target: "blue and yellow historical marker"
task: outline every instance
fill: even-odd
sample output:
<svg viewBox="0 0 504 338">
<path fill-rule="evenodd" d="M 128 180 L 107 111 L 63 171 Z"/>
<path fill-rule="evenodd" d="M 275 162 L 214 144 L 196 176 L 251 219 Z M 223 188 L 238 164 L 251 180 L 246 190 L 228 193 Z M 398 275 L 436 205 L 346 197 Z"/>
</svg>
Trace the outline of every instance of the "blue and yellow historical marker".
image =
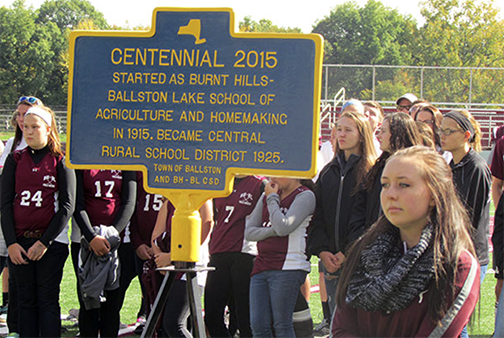
<svg viewBox="0 0 504 338">
<path fill-rule="evenodd" d="M 70 42 L 69 117 L 67 149 L 68 166 L 76 168 L 143 170 L 148 191 L 168 196 L 177 208 L 196 210 L 206 198 L 228 195 L 231 191 L 230 183 L 234 174 L 252 174 L 297 177 L 313 177 L 316 171 L 322 60 L 322 37 L 314 34 L 263 34 L 234 32 L 234 15 L 231 9 L 158 8 L 154 10 L 152 29 L 147 32 L 121 31 L 72 31 Z"/>
</svg>

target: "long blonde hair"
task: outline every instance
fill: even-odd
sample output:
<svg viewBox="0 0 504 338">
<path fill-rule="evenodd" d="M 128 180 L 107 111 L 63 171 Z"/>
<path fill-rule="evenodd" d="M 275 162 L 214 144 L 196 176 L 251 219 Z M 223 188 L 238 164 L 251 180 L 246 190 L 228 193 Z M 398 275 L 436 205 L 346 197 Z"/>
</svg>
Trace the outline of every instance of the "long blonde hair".
<svg viewBox="0 0 504 338">
<path fill-rule="evenodd" d="M 340 119 L 346 117 L 355 122 L 359 135 L 359 147 L 361 158 L 356 168 L 356 182 L 358 186 L 365 176 L 375 163 L 377 156 L 373 140 L 373 133 L 369 122 L 364 115 L 353 111 L 346 111 L 341 115 Z M 335 155 L 344 151 L 339 148 L 337 140 L 335 143 Z"/>
</svg>

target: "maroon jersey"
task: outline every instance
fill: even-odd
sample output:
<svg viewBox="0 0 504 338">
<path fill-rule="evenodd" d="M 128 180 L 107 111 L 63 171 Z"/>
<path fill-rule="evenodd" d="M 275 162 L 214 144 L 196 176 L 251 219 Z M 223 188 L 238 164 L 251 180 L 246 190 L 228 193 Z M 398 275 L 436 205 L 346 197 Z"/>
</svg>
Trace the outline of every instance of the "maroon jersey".
<svg viewBox="0 0 504 338">
<path fill-rule="evenodd" d="M 137 184 L 137 199 L 135 212 L 131 220 L 131 242 L 136 250 L 142 243 L 151 247 L 151 237 L 156 221 L 158 213 L 161 208 L 163 203 L 162 196 L 158 194 L 151 194 L 146 192 L 143 186 L 143 174 L 142 171 L 136 172 Z M 169 220 L 173 214 L 173 205 L 169 202 Z"/>
<path fill-rule="evenodd" d="M 104 225 L 109 226 L 113 224 L 116 216 L 120 209 L 122 202 L 121 198 L 122 184 L 122 171 L 118 170 L 83 170 L 83 183 L 85 199 L 85 207 L 92 226 L 97 226 Z"/>
<path fill-rule="evenodd" d="M 267 238 L 257 243 L 258 254 L 253 267 L 252 275 L 268 270 L 310 270 L 310 263 L 306 255 L 306 230 L 311 219 L 311 216 L 306 218 L 298 228 L 288 235 L 280 237 L 276 236 Z M 293 202 L 299 194 L 309 189 L 304 186 L 300 186 L 280 202 L 280 209 L 285 216 Z M 269 212 L 267 207 L 266 196 L 258 203 L 263 203 L 262 218 L 262 227 L 271 227 Z"/>
<path fill-rule="evenodd" d="M 497 140 L 494 150 L 494 152 L 491 165 L 491 172 L 493 176 L 503 181 L 504 177 L 504 136 Z"/>
<path fill-rule="evenodd" d="M 262 179 L 255 176 L 248 176 L 239 181 L 234 187 L 233 192 L 227 197 L 214 199 L 214 203 L 216 211 L 216 218 L 209 246 L 210 254 L 226 252 L 241 252 L 256 255 L 257 253 L 255 242 L 246 241 L 244 237 L 245 219 L 253 210 L 261 194 Z"/>
<path fill-rule="evenodd" d="M 16 163 L 15 180 L 15 196 L 13 209 L 16 237 L 22 236 L 25 231 L 38 231 L 42 233 L 47 229 L 58 208 L 57 164 L 63 159 L 61 157 L 57 158 L 48 152 L 39 163 L 35 164 L 32 159 L 26 148 L 14 153 L 14 159 Z"/>
</svg>

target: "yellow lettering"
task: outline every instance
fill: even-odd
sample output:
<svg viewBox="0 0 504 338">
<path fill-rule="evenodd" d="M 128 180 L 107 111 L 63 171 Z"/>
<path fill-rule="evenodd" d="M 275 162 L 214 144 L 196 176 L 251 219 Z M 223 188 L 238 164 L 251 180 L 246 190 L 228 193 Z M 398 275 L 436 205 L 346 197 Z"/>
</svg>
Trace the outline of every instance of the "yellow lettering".
<svg viewBox="0 0 504 338">
<path fill-rule="evenodd" d="M 143 48 L 126 48 L 122 49 L 116 47 L 111 50 L 111 62 L 116 65 L 131 65 L 154 66 L 174 66 L 183 67 L 187 66 L 194 67 L 208 67 L 221 68 L 225 65 L 218 62 L 218 51 L 216 50 L 211 51 L 207 50 L 202 51 L 191 49 L 192 50 L 184 49 L 179 50 L 171 49 Z"/>
</svg>

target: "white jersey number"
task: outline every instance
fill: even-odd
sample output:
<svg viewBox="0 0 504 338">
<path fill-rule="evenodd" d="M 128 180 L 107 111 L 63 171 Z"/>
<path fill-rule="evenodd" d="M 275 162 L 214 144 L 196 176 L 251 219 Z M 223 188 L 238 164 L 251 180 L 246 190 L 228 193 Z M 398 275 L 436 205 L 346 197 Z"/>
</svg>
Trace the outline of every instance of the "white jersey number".
<svg viewBox="0 0 504 338">
<path fill-rule="evenodd" d="M 229 213 L 225 220 L 224 219 L 224 223 L 229 223 L 230 218 L 234 211 L 235 206 L 226 206 L 225 210 L 228 211 L 229 211 Z"/>
<path fill-rule="evenodd" d="M 115 185 L 115 181 L 103 181 L 105 189 L 106 190 L 108 186 L 108 188 L 107 192 L 106 192 L 104 197 L 111 198 L 113 197 L 112 191 L 113 191 Z M 102 197 L 102 189 L 101 182 L 99 181 L 95 181 L 96 190 L 95 197 Z"/>
<path fill-rule="evenodd" d="M 161 208 L 163 203 L 162 198 L 162 196 L 158 194 L 146 194 L 145 199 L 144 211 L 147 212 L 148 212 L 150 208 L 150 204 L 151 196 L 153 196 L 152 201 L 152 209 L 155 211 L 159 211 Z"/>
<path fill-rule="evenodd" d="M 42 197 L 42 192 L 41 190 L 37 191 L 32 195 L 30 191 L 26 190 L 21 193 L 21 200 L 20 205 L 25 206 L 30 206 L 30 202 L 34 202 L 36 207 L 41 207 L 42 205 L 43 198 Z"/>
</svg>

